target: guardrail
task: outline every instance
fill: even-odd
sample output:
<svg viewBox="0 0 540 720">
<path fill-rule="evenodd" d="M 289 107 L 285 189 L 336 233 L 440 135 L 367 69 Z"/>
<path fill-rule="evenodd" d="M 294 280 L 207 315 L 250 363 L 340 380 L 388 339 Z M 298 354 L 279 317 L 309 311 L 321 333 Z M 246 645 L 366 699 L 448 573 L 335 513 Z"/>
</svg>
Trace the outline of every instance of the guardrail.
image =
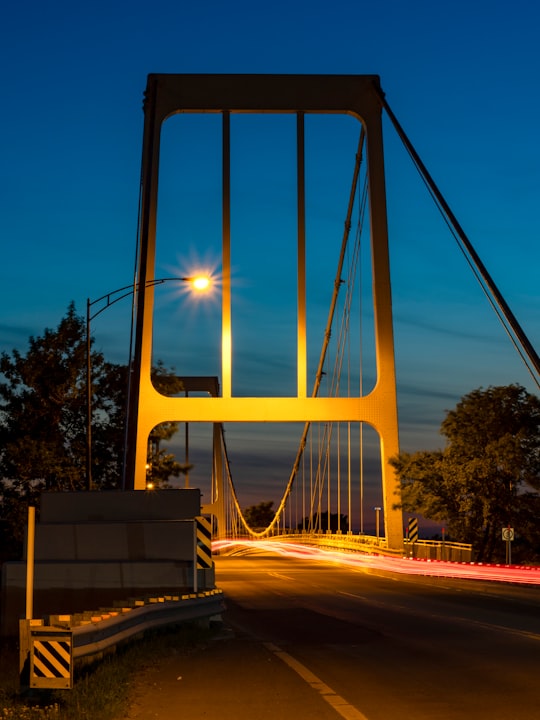
<svg viewBox="0 0 540 720">
<path fill-rule="evenodd" d="M 368 535 L 355 535 L 351 533 L 336 533 L 324 532 L 312 533 L 300 531 L 286 534 L 281 534 L 272 536 L 272 541 L 289 541 L 321 547 L 337 548 L 348 551 L 355 552 L 363 552 L 376 553 L 393 556 L 402 557 L 403 553 L 387 547 L 386 539 L 384 537 L 378 538 Z"/>
<path fill-rule="evenodd" d="M 71 615 L 52 615 L 43 620 L 30 619 L 20 621 L 20 678 L 22 687 L 68 689 L 73 686 L 74 666 L 77 661 L 92 659 L 137 635 L 167 625 L 195 621 L 209 621 L 220 616 L 224 608 L 223 593 L 218 588 L 190 594 L 154 596 L 143 599 L 132 599 L 121 606 Z"/>
<path fill-rule="evenodd" d="M 409 557 L 417 559 L 428 559 L 461 562 L 472 562 L 472 546 L 468 544 L 443 541 L 423 540 L 418 540 L 413 543 L 404 540 L 403 550 L 388 548 L 385 537 L 378 538 L 368 535 L 355 535 L 351 533 L 332 533 L 326 532 L 314 533 L 299 532 L 272 536 L 272 541 L 291 541 L 320 547 L 337 548 L 345 551 L 374 553 L 394 557 Z"/>
<path fill-rule="evenodd" d="M 472 545 L 469 544 L 443 541 L 423 540 L 419 540 L 412 543 L 405 541 L 404 546 L 405 555 L 414 559 L 427 560 L 435 560 L 455 562 L 472 562 Z"/>
</svg>

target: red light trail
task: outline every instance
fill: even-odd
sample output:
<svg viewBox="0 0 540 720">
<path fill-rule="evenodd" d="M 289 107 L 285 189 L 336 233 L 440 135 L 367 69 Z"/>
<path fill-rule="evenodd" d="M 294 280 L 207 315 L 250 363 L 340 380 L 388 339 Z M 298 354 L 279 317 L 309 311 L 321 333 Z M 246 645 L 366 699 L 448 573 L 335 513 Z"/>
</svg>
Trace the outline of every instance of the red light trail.
<svg viewBox="0 0 540 720">
<path fill-rule="evenodd" d="M 540 567 L 496 564 L 466 563 L 389 557 L 373 554 L 345 553 L 299 544 L 267 540 L 249 540 L 230 540 L 214 541 L 213 551 L 223 550 L 240 553 L 244 550 L 267 551 L 283 556 L 338 564 L 358 568 L 382 570 L 407 575 L 416 575 L 465 579 L 533 585 L 540 585 Z"/>
</svg>

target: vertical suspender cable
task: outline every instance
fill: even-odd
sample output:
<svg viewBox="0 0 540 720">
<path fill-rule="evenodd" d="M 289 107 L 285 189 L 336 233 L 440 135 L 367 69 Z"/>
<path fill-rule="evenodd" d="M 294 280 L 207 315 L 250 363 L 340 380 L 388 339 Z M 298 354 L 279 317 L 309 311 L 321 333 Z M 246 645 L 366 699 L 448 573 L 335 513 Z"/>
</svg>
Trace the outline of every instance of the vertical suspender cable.
<svg viewBox="0 0 540 720">
<path fill-rule="evenodd" d="M 334 290 L 326 325 L 324 339 L 311 397 L 317 397 L 323 375 L 323 369 L 330 339 L 331 328 L 335 312 L 338 294 L 341 284 L 341 275 L 344 261 L 345 251 L 350 233 L 351 219 L 358 180 L 362 160 L 362 156 L 365 137 L 365 130 L 362 125 L 360 133 L 352 182 L 339 260 L 334 283 Z M 273 520 L 269 527 L 259 535 L 266 535 L 275 524 L 287 500 L 299 468 L 300 460 L 303 454 L 310 427 L 310 422 L 305 423 L 299 447 L 287 486 Z M 319 502 L 321 489 L 319 485 Z"/>
<path fill-rule="evenodd" d="M 438 205 L 460 241 L 460 246 L 466 257 L 471 259 L 482 278 L 483 282 L 503 314 L 515 337 L 540 377 L 540 358 L 533 347 L 496 285 L 446 201 L 389 106 L 381 90 L 377 90 L 382 104 L 404 145 Z M 540 383 L 526 362 L 527 368 L 536 384 L 540 388 Z M 505 326 L 507 332 L 519 351 L 512 335 Z"/>
</svg>

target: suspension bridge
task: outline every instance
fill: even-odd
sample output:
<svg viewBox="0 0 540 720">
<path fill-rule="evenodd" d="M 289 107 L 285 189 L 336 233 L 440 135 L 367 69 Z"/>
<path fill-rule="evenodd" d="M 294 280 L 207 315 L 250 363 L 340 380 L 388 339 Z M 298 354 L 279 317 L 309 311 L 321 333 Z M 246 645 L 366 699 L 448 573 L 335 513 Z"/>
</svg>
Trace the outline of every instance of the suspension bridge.
<svg viewBox="0 0 540 720">
<path fill-rule="evenodd" d="M 145 98 L 145 114 L 135 300 L 134 347 L 129 396 L 126 463 L 128 488 L 145 489 L 148 435 L 157 424 L 168 421 L 211 424 L 213 453 L 211 498 L 202 509 L 216 518 L 215 533 L 218 538 L 240 535 L 259 537 L 290 531 L 314 534 L 332 530 L 339 534 L 364 536 L 364 435 L 370 427 L 377 433 L 381 504 L 377 509 L 376 541 L 397 552 L 403 549 L 403 519 L 399 504 L 399 485 L 390 461 L 399 451 L 396 386 L 382 128 L 383 113 L 390 120 L 478 282 L 537 386 L 540 373 L 540 359 L 388 104 L 377 76 L 149 75 Z M 197 393 L 185 391 L 185 397 L 167 397 L 157 392 L 151 383 L 154 291 L 161 126 L 172 114 L 209 113 L 221 116 L 221 242 L 221 376 L 205 380 Z M 288 114 L 296 117 L 296 239 L 292 261 L 296 269 L 296 392 L 286 396 L 243 396 L 233 392 L 234 329 L 232 307 L 235 290 L 231 260 L 234 235 L 231 231 L 231 163 L 235 163 L 231 137 L 231 116 L 242 113 Z M 336 243 L 333 290 L 316 362 L 308 359 L 308 308 L 306 300 L 307 268 L 305 119 L 313 114 L 346 114 L 358 119 L 358 140 L 351 166 L 350 192 L 344 200 L 344 228 L 340 243 Z M 226 427 L 232 423 L 289 423 L 298 433 L 297 448 L 272 521 L 264 528 L 251 528 L 242 513 L 226 443 Z M 372 347 L 375 381 L 369 381 L 363 363 L 366 342 Z"/>
</svg>

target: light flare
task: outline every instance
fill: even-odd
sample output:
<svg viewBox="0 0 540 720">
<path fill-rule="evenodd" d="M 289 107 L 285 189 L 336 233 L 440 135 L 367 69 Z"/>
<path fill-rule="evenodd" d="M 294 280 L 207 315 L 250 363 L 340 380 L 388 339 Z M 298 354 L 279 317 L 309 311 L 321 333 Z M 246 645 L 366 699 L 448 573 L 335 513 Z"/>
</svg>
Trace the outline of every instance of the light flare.
<svg viewBox="0 0 540 720">
<path fill-rule="evenodd" d="M 206 290 L 210 287 L 211 283 L 209 276 L 200 275 L 202 276 L 197 276 L 192 279 L 192 284 L 194 288 L 200 291 Z"/>
</svg>

